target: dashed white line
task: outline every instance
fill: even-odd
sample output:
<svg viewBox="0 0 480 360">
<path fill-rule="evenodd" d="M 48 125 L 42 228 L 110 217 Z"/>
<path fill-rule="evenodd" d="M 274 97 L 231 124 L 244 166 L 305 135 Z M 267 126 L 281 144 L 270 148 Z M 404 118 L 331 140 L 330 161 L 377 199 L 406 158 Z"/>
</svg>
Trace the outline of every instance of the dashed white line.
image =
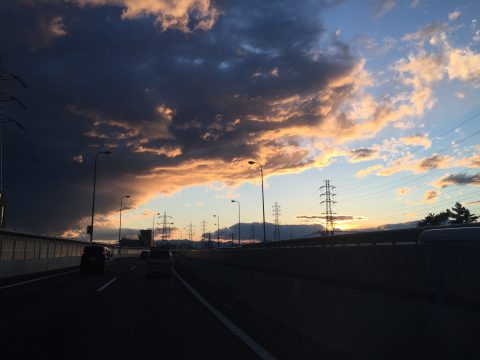
<svg viewBox="0 0 480 360">
<path fill-rule="evenodd" d="M 51 275 L 33 279 L 12 284 L 1 287 L 0 286 L 0 290 L 6 289 L 9 288 L 14 287 L 25 284 L 42 280 L 55 277 L 62 275 L 79 271 L 78 269 L 76 270 L 69 271 L 67 272 L 59 273 Z"/>
<path fill-rule="evenodd" d="M 212 305 L 199 293 L 189 284 L 173 269 L 172 270 L 175 275 L 186 288 L 216 317 L 239 338 L 252 350 L 263 360 L 276 360 L 276 358 L 265 349 L 242 330 L 237 326 L 230 320 L 221 313 Z"/>
<path fill-rule="evenodd" d="M 116 280 L 117 280 L 117 277 L 115 277 L 98 289 L 97 288 L 97 292 L 101 292 L 102 291 L 112 283 Z"/>
<path fill-rule="evenodd" d="M 138 266 L 135 265 L 131 267 L 130 267 L 129 271 L 135 270 L 134 269 Z"/>
</svg>

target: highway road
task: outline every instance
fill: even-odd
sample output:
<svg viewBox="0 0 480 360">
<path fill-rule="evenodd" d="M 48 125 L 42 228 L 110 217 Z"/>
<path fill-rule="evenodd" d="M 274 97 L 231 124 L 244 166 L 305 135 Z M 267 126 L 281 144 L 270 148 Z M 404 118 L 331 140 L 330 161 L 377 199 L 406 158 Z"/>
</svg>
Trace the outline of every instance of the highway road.
<svg viewBox="0 0 480 360">
<path fill-rule="evenodd" d="M 81 275 L 78 270 L 14 286 L 0 285 L 0 346 L 2 358 L 31 359 L 142 359 L 260 359 L 261 357 L 237 335 L 216 317 L 207 306 L 199 301 L 176 275 L 163 278 L 145 278 L 144 273 L 144 264 L 136 259 L 113 262 L 110 273 L 103 275 Z M 264 353 L 264 359 L 269 358 L 270 354 Z"/>
</svg>

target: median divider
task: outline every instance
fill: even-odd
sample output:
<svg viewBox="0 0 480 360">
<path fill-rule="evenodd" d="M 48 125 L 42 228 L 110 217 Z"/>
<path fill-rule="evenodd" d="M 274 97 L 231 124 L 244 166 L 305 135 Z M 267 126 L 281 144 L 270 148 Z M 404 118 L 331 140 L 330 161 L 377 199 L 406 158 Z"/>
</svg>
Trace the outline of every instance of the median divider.
<svg viewBox="0 0 480 360">
<path fill-rule="evenodd" d="M 432 358 L 441 359 L 464 358 L 480 358 L 480 281 L 480 244 L 452 243 L 447 244 L 388 246 L 270 248 L 193 250 L 178 250 L 178 267 L 218 290 L 250 306 L 254 309 L 309 337 L 358 359 L 401 359 Z"/>
</svg>

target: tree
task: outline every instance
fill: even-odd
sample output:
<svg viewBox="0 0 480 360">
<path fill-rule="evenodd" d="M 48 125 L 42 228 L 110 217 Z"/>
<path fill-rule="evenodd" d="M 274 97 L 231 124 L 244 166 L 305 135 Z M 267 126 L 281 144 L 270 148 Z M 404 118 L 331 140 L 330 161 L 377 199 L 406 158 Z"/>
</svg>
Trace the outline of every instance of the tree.
<svg viewBox="0 0 480 360">
<path fill-rule="evenodd" d="M 450 218 L 452 218 L 452 220 L 450 220 L 450 224 L 462 224 L 475 223 L 480 217 L 470 213 L 470 211 L 465 207 L 460 204 L 462 203 L 456 202 L 454 206 L 451 210 L 447 210 L 450 214 Z"/>
<path fill-rule="evenodd" d="M 422 220 L 421 220 L 417 223 L 417 227 L 434 226 L 445 225 L 449 223 L 450 211 L 451 210 L 448 210 L 441 212 L 438 214 L 430 213 Z"/>
<path fill-rule="evenodd" d="M 434 226 L 453 224 L 461 224 L 476 223 L 480 216 L 475 215 L 470 213 L 470 211 L 458 202 L 456 202 L 452 209 L 448 209 L 437 214 L 430 213 L 423 219 L 417 222 L 417 227 Z"/>
</svg>

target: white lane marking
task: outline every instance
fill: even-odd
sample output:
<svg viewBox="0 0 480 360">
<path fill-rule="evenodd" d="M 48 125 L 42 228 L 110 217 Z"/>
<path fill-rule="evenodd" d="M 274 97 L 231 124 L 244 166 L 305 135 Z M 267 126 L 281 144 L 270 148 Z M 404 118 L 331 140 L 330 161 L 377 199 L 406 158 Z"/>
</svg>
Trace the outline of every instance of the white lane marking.
<svg viewBox="0 0 480 360">
<path fill-rule="evenodd" d="M 130 267 L 129 271 L 130 271 L 134 270 L 137 266 L 138 265 L 133 265 L 135 266 Z"/>
<path fill-rule="evenodd" d="M 101 292 L 102 291 L 112 283 L 116 280 L 117 280 L 117 277 L 115 277 L 98 289 L 97 288 L 97 292 Z"/>
<path fill-rule="evenodd" d="M 46 279 L 56 277 L 62 275 L 79 271 L 78 269 L 76 270 L 74 270 L 66 272 L 60 273 L 42 277 L 29 280 L 0 287 L 0 290 L 18 286 L 29 283 Z"/>
<path fill-rule="evenodd" d="M 175 275 L 186 288 L 216 317 L 239 338 L 252 350 L 263 360 L 276 360 L 276 358 L 266 350 L 230 320 L 221 313 L 212 305 L 199 293 L 189 284 L 173 269 L 172 270 Z"/>
</svg>

